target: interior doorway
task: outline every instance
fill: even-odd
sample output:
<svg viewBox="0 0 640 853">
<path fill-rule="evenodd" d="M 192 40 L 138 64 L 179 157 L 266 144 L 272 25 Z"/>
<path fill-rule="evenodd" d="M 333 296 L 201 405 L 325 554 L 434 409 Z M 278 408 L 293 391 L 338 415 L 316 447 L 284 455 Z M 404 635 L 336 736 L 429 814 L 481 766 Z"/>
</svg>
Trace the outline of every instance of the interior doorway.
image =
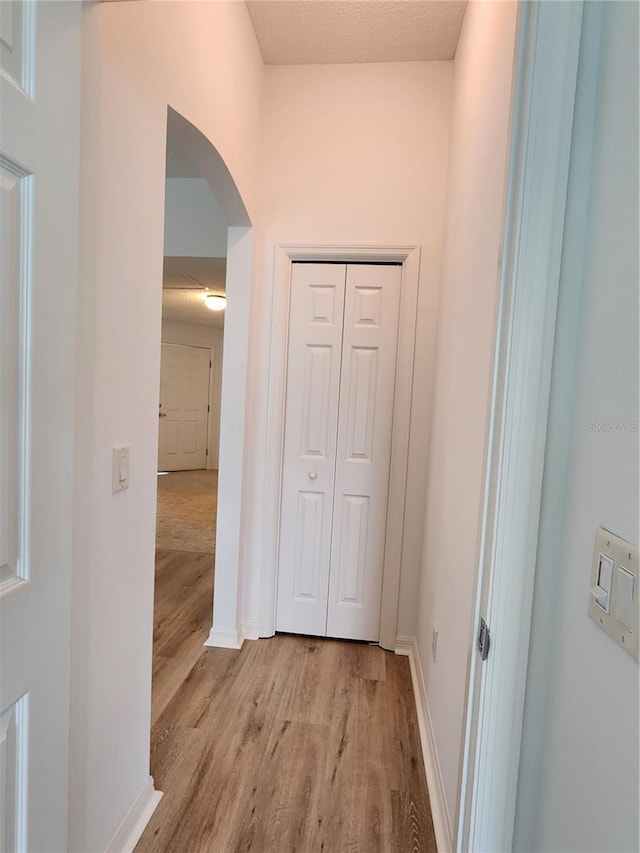
<svg viewBox="0 0 640 853">
<path fill-rule="evenodd" d="M 267 431 L 269 452 L 265 456 L 265 479 L 269 484 L 265 506 L 265 522 L 262 549 L 263 557 L 259 636 L 268 637 L 276 632 L 280 544 L 280 511 L 282 495 L 285 432 L 286 386 L 292 271 L 297 264 L 363 266 L 373 269 L 383 266 L 401 269 L 401 285 L 393 399 L 393 416 L 385 530 L 378 640 L 382 648 L 392 650 L 396 647 L 399 588 L 405 511 L 408 445 L 411 409 L 415 328 L 420 252 L 417 246 L 283 245 L 277 247 L 275 255 L 273 309 L 271 320 L 271 351 L 269 381 L 271 401 Z"/>
<path fill-rule="evenodd" d="M 162 293 L 161 366 L 158 418 L 158 483 L 157 494 L 152 699 L 152 722 L 156 721 L 200 654 L 210 629 L 214 584 L 224 319 L 226 304 L 226 267 L 227 223 L 212 190 L 189 155 L 169 131 L 167 139 L 164 255 Z"/>
</svg>

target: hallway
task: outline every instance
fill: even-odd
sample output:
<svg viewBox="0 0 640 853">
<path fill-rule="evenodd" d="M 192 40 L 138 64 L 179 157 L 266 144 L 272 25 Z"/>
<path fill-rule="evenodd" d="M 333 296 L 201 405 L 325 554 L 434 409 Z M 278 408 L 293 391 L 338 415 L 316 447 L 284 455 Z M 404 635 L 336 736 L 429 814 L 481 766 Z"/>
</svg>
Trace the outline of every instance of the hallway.
<svg viewBox="0 0 640 853">
<path fill-rule="evenodd" d="M 246 643 L 240 651 L 202 647 L 210 627 L 213 575 L 211 554 L 164 549 L 157 551 L 155 587 L 151 772 L 164 797 L 137 846 L 136 853 L 227 853 L 252 850 L 256 853 L 343 853 L 378 853 L 436 851 L 408 660 L 367 644 L 287 635 Z M 159 478 L 159 503 L 166 518 L 190 502 L 186 480 L 207 472 L 192 472 L 185 477 L 171 475 Z M 204 541 L 196 523 L 189 530 L 193 541 Z M 181 499 L 173 506 L 168 496 L 177 490 Z"/>
<path fill-rule="evenodd" d="M 241 651 L 205 649 L 155 723 L 152 733 L 151 771 L 158 789 L 166 792 L 136 849 L 138 853 L 252 851 L 259 853 L 315 852 L 436 851 L 422 762 L 408 661 L 373 646 L 281 635 L 267 640 L 246 643 Z"/>
</svg>

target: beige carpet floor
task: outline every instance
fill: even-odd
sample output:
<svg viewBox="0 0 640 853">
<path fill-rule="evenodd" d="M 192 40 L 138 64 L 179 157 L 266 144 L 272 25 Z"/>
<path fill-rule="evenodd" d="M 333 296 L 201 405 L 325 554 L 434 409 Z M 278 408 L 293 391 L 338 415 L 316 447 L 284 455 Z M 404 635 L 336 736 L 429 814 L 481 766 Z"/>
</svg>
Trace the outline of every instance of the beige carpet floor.
<svg viewBox="0 0 640 853">
<path fill-rule="evenodd" d="M 214 554 L 215 542 L 218 472 L 211 470 L 194 471 L 172 472 L 158 477 L 156 545 L 157 550 L 182 551 Z"/>
</svg>

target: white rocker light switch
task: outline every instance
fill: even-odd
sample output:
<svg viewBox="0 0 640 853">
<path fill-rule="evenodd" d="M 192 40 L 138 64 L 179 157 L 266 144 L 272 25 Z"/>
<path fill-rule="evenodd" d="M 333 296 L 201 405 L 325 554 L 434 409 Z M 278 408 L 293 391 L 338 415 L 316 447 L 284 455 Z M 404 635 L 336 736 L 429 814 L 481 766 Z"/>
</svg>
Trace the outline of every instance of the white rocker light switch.
<svg viewBox="0 0 640 853">
<path fill-rule="evenodd" d="M 604 528 L 600 528 L 596 535 L 593 560 L 588 608 L 588 616 L 623 648 L 637 660 L 639 656 L 639 647 L 638 636 L 640 628 L 639 561 L 637 546 L 617 536 Z"/>
</svg>

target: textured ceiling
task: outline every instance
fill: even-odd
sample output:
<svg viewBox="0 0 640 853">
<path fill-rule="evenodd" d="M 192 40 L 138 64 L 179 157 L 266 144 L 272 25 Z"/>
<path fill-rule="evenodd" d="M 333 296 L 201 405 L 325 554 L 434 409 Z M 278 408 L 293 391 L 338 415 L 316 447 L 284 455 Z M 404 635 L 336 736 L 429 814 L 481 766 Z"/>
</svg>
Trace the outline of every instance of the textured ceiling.
<svg viewBox="0 0 640 853">
<path fill-rule="evenodd" d="M 269 65 L 362 63 L 371 62 L 453 60 L 467 3 L 460 0 L 248 0 L 247 4 L 264 62 Z"/>
<path fill-rule="evenodd" d="M 207 288 L 212 292 L 221 294 L 225 292 L 226 258 L 218 258 L 164 257 L 162 314 L 163 320 L 224 328 L 224 312 L 214 312 L 205 307 L 203 298 Z"/>
</svg>

